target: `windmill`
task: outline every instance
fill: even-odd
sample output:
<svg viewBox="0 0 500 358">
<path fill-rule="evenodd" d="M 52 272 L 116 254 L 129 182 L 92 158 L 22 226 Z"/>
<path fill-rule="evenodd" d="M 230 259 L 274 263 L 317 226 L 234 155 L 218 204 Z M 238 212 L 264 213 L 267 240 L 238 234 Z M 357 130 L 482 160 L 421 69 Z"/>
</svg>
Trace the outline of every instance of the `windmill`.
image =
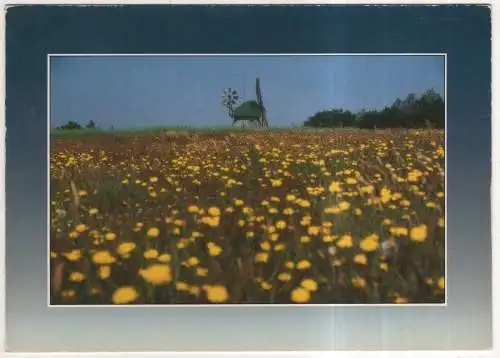
<svg viewBox="0 0 500 358">
<path fill-rule="evenodd" d="M 234 106 L 239 98 L 235 90 L 229 88 L 223 91 L 223 104 L 228 110 L 229 115 L 233 121 L 233 126 L 238 122 L 243 122 L 241 123 L 249 122 L 258 126 L 267 128 L 268 124 L 266 112 L 263 102 L 262 94 L 260 86 L 260 79 L 256 78 L 256 94 L 257 100 L 250 100 L 245 102 L 233 109 Z"/>
</svg>

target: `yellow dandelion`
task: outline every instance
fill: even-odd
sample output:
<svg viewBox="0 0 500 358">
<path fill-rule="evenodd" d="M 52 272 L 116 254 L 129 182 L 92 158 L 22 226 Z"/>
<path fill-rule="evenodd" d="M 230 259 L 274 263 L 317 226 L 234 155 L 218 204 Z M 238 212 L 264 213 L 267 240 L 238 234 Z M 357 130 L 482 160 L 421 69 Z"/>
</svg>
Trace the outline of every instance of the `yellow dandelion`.
<svg viewBox="0 0 500 358">
<path fill-rule="evenodd" d="M 408 235 L 408 229 L 404 227 L 400 227 L 396 226 L 397 227 L 391 227 L 389 230 L 392 235 L 397 236 L 404 236 Z"/>
<path fill-rule="evenodd" d="M 151 238 L 155 238 L 159 236 L 160 232 L 159 228 L 153 227 L 147 231 L 147 236 Z"/>
<path fill-rule="evenodd" d="M 270 290 L 272 287 L 272 285 L 266 281 L 264 281 L 260 283 L 261 288 L 265 290 Z"/>
<path fill-rule="evenodd" d="M 259 262 L 266 263 L 268 261 L 269 255 L 267 252 L 260 252 L 255 255 L 255 262 Z"/>
<path fill-rule="evenodd" d="M 335 181 L 333 181 L 329 186 L 329 191 L 332 193 L 338 193 L 342 191 L 341 187 L 342 183 Z"/>
<path fill-rule="evenodd" d="M 152 248 L 147 250 L 143 253 L 144 258 L 149 259 L 154 259 L 158 257 L 159 253 L 156 249 Z"/>
<path fill-rule="evenodd" d="M 108 232 L 105 236 L 105 239 L 109 241 L 115 240 L 116 238 L 116 234 L 112 232 Z"/>
<path fill-rule="evenodd" d="M 349 177 L 345 179 L 345 181 L 347 184 L 351 184 L 352 185 L 357 183 L 357 180 L 356 179 L 352 177 Z"/>
<path fill-rule="evenodd" d="M 362 254 L 356 254 L 353 260 L 356 264 L 364 265 L 367 265 L 367 259 L 366 255 Z"/>
<path fill-rule="evenodd" d="M 293 302 L 298 303 L 305 303 L 309 301 L 311 297 L 310 293 L 307 289 L 300 287 L 293 289 L 290 297 Z"/>
<path fill-rule="evenodd" d="M 83 273 L 77 272 L 72 272 L 69 277 L 69 280 L 73 282 L 82 282 L 86 277 Z"/>
<path fill-rule="evenodd" d="M 104 280 L 105 279 L 106 279 L 110 276 L 111 272 L 111 270 L 110 266 L 104 265 L 99 267 L 99 271 L 98 273 L 100 278 Z"/>
<path fill-rule="evenodd" d="M 371 252 L 377 250 L 379 246 L 379 244 L 378 239 L 379 241 L 378 235 L 374 234 L 372 234 L 361 240 L 360 245 L 359 245 L 361 249 L 362 250 L 366 252 Z"/>
<path fill-rule="evenodd" d="M 77 261 L 82 257 L 82 253 L 81 250 L 74 249 L 68 253 L 63 253 L 62 255 L 67 259 L 70 261 Z"/>
<path fill-rule="evenodd" d="M 353 278 L 352 279 L 351 281 L 353 285 L 354 286 L 358 288 L 362 288 L 365 287 L 366 283 L 366 280 L 364 278 L 357 276 Z"/>
<path fill-rule="evenodd" d="M 136 248 L 136 244 L 133 242 L 125 242 L 119 245 L 117 250 L 119 254 L 123 256 L 128 254 Z"/>
<path fill-rule="evenodd" d="M 350 203 L 346 201 L 343 201 L 338 204 L 339 209 L 343 211 L 348 210 L 351 206 L 351 204 Z"/>
<path fill-rule="evenodd" d="M 317 290 L 318 289 L 318 285 L 316 281 L 312 279 L 308 278 L 307 278 L 303 280 L 302 279 L 301 286 L 309 291 L 313 292 Z"/>
<path fill-rule="evenodd" d="M 139 270 L 139 275 L 145 280 L 150 283 L 154 285 L 162 285 L 170 282 L 172 279 L 171 271 L 169 266 L 165 264 L 153 264 L 147 268 Z"/>
<path fill-rule="evenodd" d="M 387 272 L 388 270 L 388 264 L 384 262 L 383 262 L 379 264 L 380 270 Z"/>
<path fill-rule="evenodd" d="M 208 209 L 208 213 L 212 216 L 217 217 L 215 216 L 220 216 L 221 213 L 219 208 L 218 208 L 214 206 L 213 206 Z"/>
<path fill-rule="evenodd" d="M 267 241 L 265 241 L 260 243 L 260 247 L 265 251 L 269 251 L 271 248 L 271 244 Z"/>
<path fill-rule="evenodd" d="M 104 250 L 102 251 L 98 251 L 94 253 L 92 257 L 92 261 L 96 264 L 111 264 L 116 262 L 116 258 L 115 257 L 111 255 L 109 251 Z"/>
<path fill-rule="evenodd" d="M 198 213 L 200 209 L 199 208 L 199 207 L 195 205 L 190 205 L 192 206 L 189 206 L 187 210 L 189 211 L 187 212 L 194 213 Z"/>
<path fill-rule="evenodd" d="M 122 287 L 115 290 L 112 296 L 112 300 L 114 304 L 125 304 L 130 303 L 136 300 L 139 296 L 138 291 L 137 293 L 136 289 L 131 286 L 124 286 L 126 287 Z"/>
<path fill-rule="evenodd" d="M 398 295 L 395 299 L 394 302 L 397 304 L 404 304 L 408 303 L 408 298 L 401 296 Z"/>
<path fill-rule="evenodd" d="M 200 277 L 206 277 L 208 274 L 208 269 L 200 267 L 197 267 L 195 273 L 196 271 L 196 275 Z"/>
<path fill-rule="evenodd" d="M 291 269 L 290 270 L 295 268 L 295 264 L 291 261 L 287 261 L 286 263 L 285 261 L 285 266 L 287 269 Z"/>
<path fill-rule="evenodd" d="M 296 266 L 298 270 L 306 270 L 310 268 L 311 267 L 311 263 L 307 260 L 300 260 L 297 264 L 297 266 Z"/>
<path fill-rule="evenodd" d="M 95 215 L 100 211 L 96 208 L 90 208 L 92 209 L 88 209 L 90 210 L 88 211 L 90 215 Z"/>
<path fill-rule="evenodd" d="M 276 222 L 276 228 L 279 229 L 284 229 L 286 226 L 286 222 L 282 220 L 280 220 Z"/>
<path fill-rule="evenodd" d="M 445 281 L 444 277 L 440 277 L 437 282 L 438 283 L 438 287 L 443 290 L 445 287 Z"/>
<path fill-rule="evenodd" d="M 300 237 L 300 242 L 303 243 L 307 243 L 311 242 L 311 238 L 308 236 L 305 235 Z"/>
<path fill-rule="evenodd" d="M 199 264 L 200 262 L 198 258 L 193 256 L 191 257 L 187 260 L 187 264 L 192 267 L 193 267 Z"/>
<path fill-rule="evenodd" d="M 349 235 L 343 235 L 336 243 L 338 247 L 343 248 L 349 248 L 353 246 L 352 237 Z"/>
<path fill-rule="evenodd" d="M 315 236 L 319 235 L 320 231 L 321 230 L 319 226 L 310 226 L 307 231 L 309 235 Z"/>
<path fill-rule="evenodd" d="M 78 233 L 82 233 L 88 230 L 88 226 L 84 224 L 80 224 L 76 225 L 75 229 Z"/>
<path fill-rule="evenodd" d="M 206 289 L 207 298 L 210 302 L 215 303 L 220 303 L 224 302 L 228 300 L 228 294 L 227 290 L 224 286 L 220 285 L 210 285 L 205 287 Z"/>
<path fill-rule="evenodd" d="M 286 282 L 290 281 L 292 277 L 290 273 L 285 272 L 278 274 L 277 278 L 279 281 Z"/>
<path fill-rule="evenodd" d="M 185 282 L 180 281 L 175 284 L 177 290 L 180 291 L 188 291 L 189 289 L 189 285 Z"/>
<path fill-rule="evenodd" d="M 412 228 L 410 232 L 410 236 L 412 240 L 418 242 L 422 242 L 426 240 L 427 238 L 427 226 L 424 224 L 416 227 Z"/>
<path fill-rule="evenodd" d="M 274 247 L 274 251 L 279 252 L 284 251 L 285 247 L 285 244 L 281 243 L 280 244 L 276 244 Z"/>
<path fill-rule="evenodd" d="M 151 183 L 155 183 L 158 182 L 158 178 L 153 176 L 154 177 L 150 177 L 149 179 Z"/>
</svg>

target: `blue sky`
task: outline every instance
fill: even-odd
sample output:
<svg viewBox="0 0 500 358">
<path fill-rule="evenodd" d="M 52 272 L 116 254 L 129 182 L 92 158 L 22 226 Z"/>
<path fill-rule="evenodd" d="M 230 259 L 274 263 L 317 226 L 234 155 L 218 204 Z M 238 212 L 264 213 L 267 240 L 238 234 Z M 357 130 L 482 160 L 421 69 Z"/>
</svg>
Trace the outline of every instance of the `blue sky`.
<svg viewBox="0 0 500 358">
<path fill-rule="evenodd" d="M 117 56 L 95 57 L 51 57 L 51 126 L 55 127 L 72 120 L 84 124 L 93 119 L 101 128 L 129 128 L 178 125 L 199 126 L 219 126 L 228 124 L 227 112 L 220 102 L 223 88 L 234 87 L 244 100 L 255 99 L 255 77 L 260 76 L 264 102 L 268 112 L 269 121 L 272 126 L 299 125 L 317 111 L 332 108 L 341 108 L 357 111 L 364 109 L 380 109 L 393 103 L 397 97 L 404 98 L 409 93 L 420 93 L 432 87 L 444 97 L 444 57 L 438 56 L 256 56 Z"/>
</svg>

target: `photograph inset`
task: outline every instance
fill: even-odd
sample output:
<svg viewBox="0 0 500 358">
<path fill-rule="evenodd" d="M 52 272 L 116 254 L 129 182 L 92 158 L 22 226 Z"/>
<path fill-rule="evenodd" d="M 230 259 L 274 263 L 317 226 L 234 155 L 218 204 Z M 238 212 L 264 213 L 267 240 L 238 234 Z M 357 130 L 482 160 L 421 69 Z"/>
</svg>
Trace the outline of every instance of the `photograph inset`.
<svg viewBox="0 0 500 358">
<path fill-rule="evenodd" d="M 446 239 L 445 234 L 445 57 L 441 55 L 332 55 L 74 56 L 49 56 L 50 196 L 50 305 L 194 305 L 217 304 L 445 304 Z"/>
</svg>

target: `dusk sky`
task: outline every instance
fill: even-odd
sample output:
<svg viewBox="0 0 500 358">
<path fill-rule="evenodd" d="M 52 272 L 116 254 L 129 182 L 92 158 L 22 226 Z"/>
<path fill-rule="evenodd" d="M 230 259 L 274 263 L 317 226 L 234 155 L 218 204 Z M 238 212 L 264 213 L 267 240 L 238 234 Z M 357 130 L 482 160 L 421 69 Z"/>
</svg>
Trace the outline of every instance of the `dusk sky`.
<svg viewBox="0 0 500 358">
<path fill-rule="evenodd" d="M 228 124 L 227 111 L 221 104 L 221 95 L 224 88 L 230 87 L 235 88 L 244 100 L 255 99 L 255 78 L 260 76 L 264 102 L 268 112 L 268 119 L 271 126 L 301 125 L 307 118 L 318 111 L 330 108 L 341 108 L 357 111 L 364 109 L 380 109 L 393 103 L 396 98 L 404 98 L 409 93 L 419 94 L 432 87 L 444 97 L 444 57 L 437 56 L 255 56 L 126 56 L 78 57 L 52 57 L 50 77 L 51 85 L 51 127 L 59 126 L 72 120 L 84 125 L 93 119 L 100 128 L 131 128 L 157 126 L 223 126 Z"/>
</svg>

